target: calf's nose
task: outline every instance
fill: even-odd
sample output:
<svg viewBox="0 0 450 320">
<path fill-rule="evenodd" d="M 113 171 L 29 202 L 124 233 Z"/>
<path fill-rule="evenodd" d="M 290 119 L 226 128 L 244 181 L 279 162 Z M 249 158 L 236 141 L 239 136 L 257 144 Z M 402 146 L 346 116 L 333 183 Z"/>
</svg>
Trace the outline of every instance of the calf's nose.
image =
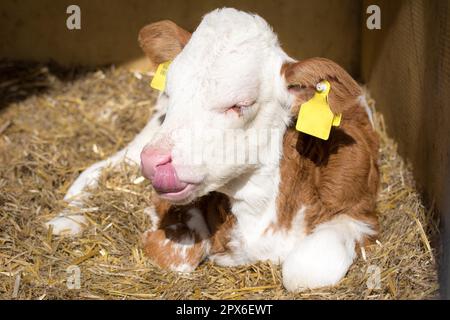
<svg viewBox="0 0 450 320">
<path fill-rule="evenodd" d="M 175 193 L 184 189 L 187 185 L 187 183 L 180 181 L 178 177 L 175 169 L 172 163 L 170 152 L 157 148 L 145 148 L 141 153 L 141 169 L 143 176 L 150 180 L 155 190 L 159 193 Z"/>
<path fill-rule="evenodd" d="M 171 155 L 169 151 L 163 150 L 159 148 L 153 148 L 149 147 L 143 149 L 140 156 L 141 160 L 141 169 L 144 176 L 149 179 L 152 180 L 158 166 L 164 165 L 171 162 Z"/>
</svg>

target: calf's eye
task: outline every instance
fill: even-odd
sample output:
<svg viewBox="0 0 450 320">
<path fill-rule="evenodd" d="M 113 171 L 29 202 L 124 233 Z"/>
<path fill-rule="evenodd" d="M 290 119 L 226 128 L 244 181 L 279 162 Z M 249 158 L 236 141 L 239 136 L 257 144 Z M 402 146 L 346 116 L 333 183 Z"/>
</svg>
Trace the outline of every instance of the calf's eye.
<svg viewBox="0 0 450 320">
<path fill-rule="evenodd" d="M 235 113 L 239 116 L 243 116 L 246 111 L 248 111 L 255 102 L 254 101 L 252 102 L 244 102 L 238 103 L 228 108 L 226 111 L 228 113 L 230 112 Z"/>
</svg>

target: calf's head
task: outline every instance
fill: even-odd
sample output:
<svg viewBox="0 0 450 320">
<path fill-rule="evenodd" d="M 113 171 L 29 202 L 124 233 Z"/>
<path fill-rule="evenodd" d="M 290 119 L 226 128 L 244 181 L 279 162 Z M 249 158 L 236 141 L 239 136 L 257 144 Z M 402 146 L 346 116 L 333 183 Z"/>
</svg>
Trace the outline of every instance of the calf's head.
<svg viewBox="0 0 450 320">
<path fill-rule="evenodd" d="M 328 77 L 324 70 L 317 79 L 308 78 L 308 82 L 303 85 L 297 77 L 308 63 L 301 66 L 285 54 L 270 26 L 258 16 L 231 9 L 218 9 L 206 15 L 195 32 L 191 34 L 169 21 L 156 22 L 143 28 L 139 35 L 140 44 L 154 66 L 169 60 L 173 61 L 167 73 L 165 91 L 161 93 L 158 103 L 163 104 L 167 113 L 160 128 L 141 152 L 142 173 L 149 179 L 160 196 L 176 203 L 186 203 L 211 191 L 226 191 L 231 184 L 236 185 L 236 180 L 257 170 L 271 174 L 271 169 L 277 166 L 281 153 L 282 137 L 291 117 L 291 106 L 314 91 L 315 82 Z M 284 75 L 289 75 L 290 83 Z M 336 80 L 331 75 L 329 80 Z"/>
</svg>

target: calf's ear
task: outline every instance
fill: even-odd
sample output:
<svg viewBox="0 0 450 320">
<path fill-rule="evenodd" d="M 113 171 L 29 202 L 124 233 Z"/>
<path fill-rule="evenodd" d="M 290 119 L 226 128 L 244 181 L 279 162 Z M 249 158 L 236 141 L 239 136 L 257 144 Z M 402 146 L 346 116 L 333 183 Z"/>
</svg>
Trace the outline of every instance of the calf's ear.
<svg viewBox="0 0 450 320">
<path fill-rule="evenodd" d="M 291 109 L 293 115 L 297 115 L 300 105 L 313 97 L 317 83 L 323 80 L 329 81 L 331 85 L 331 89 L 328 98 L 331 110 L 335 113 L 341 113 L 351 106 L 362 93 L 360 86 L 357 83 L 344 69 L 334 62 L 328 59 L 322 58 L 312 58 L 301 61 L 285 63 L 281 69 L 281 73 L 285 80 L 289 92 L 295 96 L 295 102 Z"/>
<path fill-rule="evenodd" d="M 158 65 L 169 60 L 173 60 L 178 55 L 189 40 L 192 34 L 183 29 L 170 20 L 165 20 L 157 22 L 144 26 L 139 32 L 138 41 L 142 49 L 152 64 L 152 69 L 156 69 Z"/>
</svg>

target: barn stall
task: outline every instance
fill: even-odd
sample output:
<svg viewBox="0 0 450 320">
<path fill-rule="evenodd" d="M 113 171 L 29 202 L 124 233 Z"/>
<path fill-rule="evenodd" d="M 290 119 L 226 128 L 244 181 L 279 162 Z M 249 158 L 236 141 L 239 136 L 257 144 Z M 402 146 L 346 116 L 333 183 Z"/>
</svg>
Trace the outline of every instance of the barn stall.
<svg viewBox="0 0 450 320">
<path fill-rule="evenodd" d="M 68 30 L 66 25 L 68 1 L 56 3 L 42 0 L 38 2 L 4 1 L 0 6 L 2 12 L 0 54 L 0 247 L 0 297 L 6 299 L 378 299 L 427 299 L 447 295 L 446 214 L 448 210 L 448 152 L 450 127 L 448 89 L 449 48 L 446 42 L 450 30 L 447 1 L 328 1 L 319 8 L 311 1 L 250 1 L 243 3 L 224 1 L 151 2 L 138 0 L 126 2 L 77 1 L 82 13 L 81 30 Z M 268 262 L 226 269 L 206 261 L 191 275 L 167 272 L 155 267 L 142 253 L 139 236 L 152 225 L 145 211 L 151 204 L 149 183 L 140 178 L 140 168 L 126 165 L 104 170 L 98 187 L 92 189 L 85 210 L 91 226 L 79 238 L 53 236 L 42 225 L 65 207 L 63 196 L 70 185 L 82 170 L 124 147 L 146 123 L 158 94 L 148 86 L 152 76 L 136 42 L 138 30 L 145 24 L 167 18 L 192 31 L 205 13 L 222 5 L 259 13 L 272 25 L 286 51 L 296 58 L 323 56 L 338 62 L 365 86 L 368 103 L 375 115 L 375 125 L 380 137 L 381 186 L 377 206 L 382 230 L 377 242 L 362 249 L 346 277 L 336 287 L 319 289 L 293 294 L 283 289 L 279 267 Z M 368 30 L 366 8 L 375 2 L 381 10 L 381 30 Z M 81 285 L 73 287 L 70 279 L 78 271 Z M 380 283 L 373 284 L 374 275 L 379 275 Z"/>
</svg>

